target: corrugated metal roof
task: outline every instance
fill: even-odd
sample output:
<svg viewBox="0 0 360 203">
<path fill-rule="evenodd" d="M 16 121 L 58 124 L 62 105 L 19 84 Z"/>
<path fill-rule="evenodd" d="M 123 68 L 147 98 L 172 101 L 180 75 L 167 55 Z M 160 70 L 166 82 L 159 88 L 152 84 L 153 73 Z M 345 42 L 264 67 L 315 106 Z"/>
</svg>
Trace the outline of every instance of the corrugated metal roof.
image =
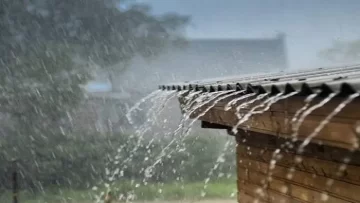
<svg viewBox="0 0 360 203">
<path fill-rule="evenodd" d="M 289 93 L 290 92 L 297 91 L 301 94 L 305 95 L 317 92 L 325 93 L 327 94 L 333 92 L 343 94 L 351 94 L 360 91 L 360 65 L 354 65 L 352 66 L 346 66 L 305 70 L 291 72 L 287 72 L 253 75 L 229 77 L 181 83 L 177 84 L 160 85 L 159 88 L 163 90 L 198 90 L 207 91 L 238 90 L 246 90 L 246 93 L 264 93 L 277 94 L 281 92 Z"/>
</svg>

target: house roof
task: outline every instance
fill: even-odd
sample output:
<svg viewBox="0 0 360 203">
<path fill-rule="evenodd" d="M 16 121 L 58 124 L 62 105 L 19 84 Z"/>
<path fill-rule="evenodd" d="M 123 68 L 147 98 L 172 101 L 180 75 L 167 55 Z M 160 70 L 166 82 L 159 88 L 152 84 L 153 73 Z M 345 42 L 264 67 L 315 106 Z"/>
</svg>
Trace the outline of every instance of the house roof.
<svg viewBox="0 0 360 203">
<path fill-rule="evenodd" d="M 257 93 L 259 94 L 264 93 L 277 94 L 281 92 L 287 93 L 290 92 L 297 91 L 301 94 L 305 94 L 305 95 L 317 92 L 328 93 L 334 92 L 344 94 L 351 94 L 360 91 L 360 65 L 353 65 L 351 66 L 347 66 L 323 68 L 304 70 L 289 72 L 282 72 L 261 74 L 257 74 L 242 76 L 238 76 L 223 78 L 216 78 L 205 80 L 196 81 L 164 85 L 160 85 L 159 88 L 163 90 L 193 90 L 212 91 L 235 90 L 246 90 L 246 93 Z"/>
</svg>

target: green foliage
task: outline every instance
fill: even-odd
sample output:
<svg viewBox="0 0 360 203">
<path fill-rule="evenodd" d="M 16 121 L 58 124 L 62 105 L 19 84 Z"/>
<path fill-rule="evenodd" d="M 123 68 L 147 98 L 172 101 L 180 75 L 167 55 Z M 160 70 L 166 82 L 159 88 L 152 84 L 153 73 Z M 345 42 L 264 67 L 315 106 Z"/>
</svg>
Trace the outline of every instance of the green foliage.
<svg viewBox="0 0 360 203">
<path fill-rule="evenodd" d="M 84 95 L 82 85 L 86 84 L 91 77 L 90 63 L 96 63 L 103 67 L 112 69 L 114 64 L 120 63 L 126 64 L 136 55 L 147 57 L 155 56 L 167 46 L 183 41 L 183 36 L 178 32 L 188 21 L 188 17 L 174 14 L 161 16 L 152 15 L 148 7 L 134 5 L 130 9 L 120 10 L 117 5 L 122 1 L 108 0 L 104 1 L 96 0 L 79 1 L 67 0 L 36 0 L 32 1 L 14 0 L 1 0 L 0 5 L 0 118 L 1 122 L 0 147 L 0 188 L 8 188 L 9 161 L 15 158 L 20 160 L 19 166 L 24 186 L 38 192 L 44 186 L 88 187 L 95 182 L 102 179 L 106 164 L 110 162 L 110 156 L 115 150 L 113 144 L 119 145 L 125 141 L 122 136 L 114 137 L 91 135 L 73 135 L 71 131 L 71 113 L 83 101 Z M 138 176 L 133 169 L 127 169 L 128 177 Z M 143 157 L 133 157 L 136 161 L 132 167 L 136 167 Z M 87 63 L 82 64 L 75 62 L 74 58 L 80 58 Z"/>
<path fill-rule="evenodd" d="M 236 189 L 236 180 L 232 179 L 225 180 L 223 179 L 217 179 L 216 181 L 212 181 L 208 183 L 205 197 L 200 196 L 204 186 L 204 182 L 197 182 L 180 184 L 176 183 L 156 184 L 150 184 L 146 186 L 141 186 L 135 190 L 136 201 L 140 201 L 144 200 L 149 201 L 153 200 L 157 201 L 166 200 L 182 200 L 187 199 L 187 200 L 210 199 L 230 199 L 235 197 Z M 50 202 L 55 203 L 59 202 L 74 203 L 89 203 L 95 199 L 96 192 L 89 190 L 75 190 L 63 189 L 59 191 L 52 191 L 46 190 L 43 194 L 39 194 L 35 196 L 26 192 L 21 192 L 20 195 L 21 202 L 28 203 L 43 203 Z M 115 191 L 116 196 L 132 191 L 135 187 L 129 182 L 120 182 L 116 184 L 118 188 L 122 188 L 122 190 Z M 0 195 L 0 202 L 10 202 L 11 193 L 9 192 Z"/>
<path fill-rule="evenodd" d="M 94 134 L 83 135 L 67 136 L 60 139 L 55 144 L 34 148 L 34 152 L 28 155 L 23 154 L 24 159 L 19 160 L 19 170 L 22 175 L 20 180 L 22 188 L 40 192 L 42 187 L 49 188 L 50 187 L 88 189 L 96 185 L 107 183 L 112 171 L 117 170 L 123 170 L 122 175 L 117 177 L 114 181 L 126 182 L 141 183 L 144 177 L 144 169 L 154 163 L 164 144 L 168 144 L 161 141 L 149 143 L 149 140 L 141 139 L 135 136 L 118 134 L 111 136 L 107 136 Z M 214 165 L 221 151 L 220 146 L 222 146 L 221 141 L 209 138 L 204 135 L 199 137 L 191 136 L 184 142 L 188 144 L 185 151 L 177 151 L 170 157 L 165 156 L 160 164 L 156 167 L 152 178 L 148 182 L 163 182 L 163 183 L 176 181 L 185 182 L 203 181 L 209 177 L 208 173 Z M 10 188 L 10 182 L 7 177 L 11 171 L 10 163 L 1 166 L 0 173 L 2 188 Z M 216 169 L 217 173 L 233 174 L 236 169 L 229 167 Z M 230 156 L 223 164 L 234 165 L 234 155 L 231 151 Z M 7 150 L 0 151 L 1 163 L 8 163 L 3 158 Z M 13 147 L 7 143 L 1 143 L 5 150 Z M 120 188 L 121 191 L 125 191 L 131 188 Z M 134 151 L 135 146 L 139 146 L 138 150 Z M 108 169 L 111 173 L 105 173 Z M 211 178 L 217 178 L 216 174 Z"/>
<path fill-rule="evenodd" d="M 106 68 L 118 63 L 123 63 L 129 60 L 138 54 L 146 57 L 156 55 L 162 51 L 167 45 L 177 44 L 185 40 L 181 31 L 189 20 L 189 17 L 179 15 L 172 13 L 160 16 L 155 16 L 150 12 L 150 8 L 145 5 L 134 4 L 127 9 L 120 9 L 119 7 L 124 1 L 116 0 L 108 1 L 90 0 L 84 1 L 62 0 L 63 1 L 53 0 L 44 1 L 38 0 L 24 2 L 20 0 L 5 0 L 0 3 L 0 18 L 4 19 L 0 23 L 0 29 L 5 33 L 0 42 L 4 42 L 2 47 L 7 48 L 14 52 L 21 50 L 28 45 L 39 40 L 44 41 L 54 41 L 60 43 L 71 45 L 80 55 L 86 59 L 90 58 L 97 63 Z M 16 23 L 11 24 L 12 20 Z M 10 39 L 11 44 L 7 43 Z"/>
</svg>

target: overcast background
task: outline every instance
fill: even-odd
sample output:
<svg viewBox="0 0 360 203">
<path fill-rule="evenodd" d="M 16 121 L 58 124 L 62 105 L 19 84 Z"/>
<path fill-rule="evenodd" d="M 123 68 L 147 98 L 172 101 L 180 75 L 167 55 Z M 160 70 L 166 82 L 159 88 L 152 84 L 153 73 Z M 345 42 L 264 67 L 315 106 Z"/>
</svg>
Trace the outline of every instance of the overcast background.
<svg viewBox="0 0 360 203">
<path fill-rule="evenodd" d="M 191 38 L 255 38 L 272 37 L 278 32 L 284 32 L 287 36 L 287 43 L 289 64 L 292 69 L 297 68 L 304 68 L 320 66 L 325 64 L 317 55 L 320 50 L 330 47 L 334 40 L 351 40 L 360 38 L 360 0 L 264 0 L 138 0 L 138 2 L 149 3 L 153 8 L 153 13 L 175 12 L 192 15 L 192 25 L 188 30 L 188 36 Z"/>
</svg>

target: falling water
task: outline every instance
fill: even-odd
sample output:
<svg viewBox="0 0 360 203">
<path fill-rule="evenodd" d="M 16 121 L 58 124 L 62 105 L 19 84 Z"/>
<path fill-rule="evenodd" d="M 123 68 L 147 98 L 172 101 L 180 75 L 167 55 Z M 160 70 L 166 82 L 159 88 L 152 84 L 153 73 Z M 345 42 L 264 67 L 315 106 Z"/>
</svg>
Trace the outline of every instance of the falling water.
<svg viewBox="0 0 360 203">
<path fill-rule="evenodd" d="M 159 90 L 155 90 L 157 91 L 154 91 L 148 95 L 141 99 L 130 108 L 126 115 L 127 118 L 129 122 L 130 123 L 132 124 L 133 122 L 131 118 L 131 113 L 136 109 L 138 109 L 141 104 L 145 102 L 151 98 L 156 96 L 163 92 L 164 91 Z"/>
<path fill-rule="evenodd" d="M 124 165 L 126 162 L 130 161 L 135 152 L 137 151 L 140 146 L 141 142 L 143 139 L 144 134 L 149 130 L 150 130 L 153 125 L 155 125 L 156 121 L 157 121 L 157 117 L 164 108 L 166 103 L 170 101 L 173 97 L 177 95 L 175 91 L 162 91 L 164 92 L 156 97 L 152 97 L 151 99 L 152 107 L 150 107 L 147 113 L 147 118 L 149 118 L 151 114 L 153 119 L 149 119 L 139 127 L 136 128 L 135 133 L 138 138 L 139 136 L 137 143 L 132 151 L 131 150 L 129 157 L 120 165 Z M 155 100 L 159 100 L 156 103 Z"/>
<path fill-rule="evenodd" d="M 296 112 L 291 121 L 291 125 L 293 126 L 292 129 L 294 133 L 300 126 L 297 126 L 298 123 L 296 123 L 298 120 L 298 118 L 301 114 L 302 113 L 309 108 L 309 107 L 311 103 L 318 95 L 318 93 L 315 93 L 310 95 L 304 100 L 305 104 L 303 107 L 296 111 Z"/>
<path fill-rule="evenodd" d="M 220 101 L 237 94 L 240 94 L 240 92 L 233 92 L 233 90 L 229 90 L 229 91 L 220 92 L 219 94 L 216 94 L 208 100 L 200 105 L 198 105 L 196 109 L 194 108 L 189 112 L 193 112 L 197 109 L 213 101 L 214 102 L 195 118 L 190 123 L 187 128 L 185 132 L 180 138 L 180 142 L 184 142 L 182 141 L 190 134 L 190 130 L 193 124 L 202 116 L 203 116 Z M 166 155 L 170 155 L 175 152 L 178 148 L 178 147 L 166 153 L 164 152 L 175 142 L 174 138 L 170 143 L 163 148 L 156 161 L 150 166 L 145 170 L 145 177 L 143 181 L 144 182 L 146 182 L 148 178 L 152 177 L 152 173 L 155 166 L 161 162 L 162 158 Z M 179 128 L 174 131 L 175 132 L 177 133 L 180 132 Z M 187 115 L 186 120 L 189 119 L 189 115 L 188 117 Z M 227 93 L 232 92 L 234 93 L 229 94 Z M 226 95 L 223 94 L 228 94 Z"/>
<path fill-rule="evenodd" d="M 285 95 L 283 94 L 279 94 L 278 96 L 274 96 L 274 98 L 268 102 L 265 108 L 259 111 L 254 111 L 253 114 L 261 114 L 269 110 L 272 104 L 274 104 L 279 101 L 282 100 L 289 98 L 299 93 L 297 92 L 293 92 Z"/>
<path fill-rule="evenodd" d="M 236 114 L 237 116 L 240 120 L 241 121 L 240 109 L 243 108 L 244 108 L 250 104 L 254 103 L 254 102 L 262 99 L 270 93 L 264 93 L 266 94 L 261 94 L 259 95 L 255 98 L 238 106 L 236 109 Z M 242 124 L 243 123 L 238 122 L 232 129 L 232 131 L 235 135 L 237 132 L 237 130 L 238 126 Z"/>
<path fill-rule="evenodd" d="M 226 111 L 230 110 L 232 106 L 236 104 L 237 102 L 247 98 L 256 94 L 254 93 L 250 94 L 246 94 L 236 98 L 228 102 L 225 106 L 224 110 Z M 245 92 L 245 90 L 241 90 L 241 91 L 238 92 L 241 93 Z"/>
<path fill-rule="evenodd" d="M 215 171 L 220 165 L 220 164 L 225 162 L 225 157 L 224 159 L 225 154 L 229 147 L 231 143 L 231 140 L 228 140 L 225 144 L 222 151 L 221 150 L 220 154 L 217 159 L 214 165 L 210 170 L 208 174 L 208 177 L 205 179 L 203 189 L 201 192 L 201 196 L 204 197 L 205 197 L 206 193 L 206 190 L 209 182 L 211 178 L 211 177 Z"/>
<path fill-rule="evenodd" d="M 272 180 L 272 173 L 276 166 L 277 160 L 281 157 L 280 152 L 281 152 L 280 149 L 276 149 L 272 154 L 272 157 L 270 161 L 268 169 L 266 181 L 265 179 L 264 181 L 261 188 L 259 188 L 255 191 L 257 195 L 261 196 L 259 197 L 264 197 L 265 195 L 265 191 L 268 185 Z"/>
<path fill-rule="evenodd" d="M 304 148 L 305 147 L 310 143 L 313 138 L 317 136 L 322 129 L 329 123 L 332 118 L 336 115 L 347 105 L 360 95 L 359 93 L 355 93 L 351 95 L 348 98 L 343 101 L 323 120 L 320 123 L 314 130 L 302 143 L 299 147 L 298 149 L 298 153 L 302 153 Z M 354 145 L 354 148 L 357 148 L 358 143 L 357 142 L 355 147 Z"/>
<path fill-rule="evenodd" d="M 209 95 L 205 94 L 200 94 L 204 92 L 202 91 L 191 91 L 188 95 L 184 97 L 185 104 L 181 104 L 181 106 L 185 112 L 191 108 L 193 107 L 193 105 L 202 101 Z M 216 93 L 215 91 L 213 94 Z"/>
<path fill-rule="evenodd" d="M 242 117 L 233 128 L 233 131 L 236 135 L 238 127 L 249 119 L 256 111 L 255 110 L 266 105 L 268 103 L 270 103 L 271 104 L 267 106 L 270 108 L 270 105 L 276 102 L 277 100 L 282 94 L 283 93 L 279 93 L 279 94 L 273 97 L 271 97 L 266 100 L 258 105 L 255 106 L 251 109 L 243 116 Z M 265 112 L 266 110 L 266 106 L 263 111 L 257 111 L 260 112 Z M 271 102 L 274 101 L 276 101 L 275 102 Z"/>
<path fill-rule="evenodd" d="M 201 113 L 196 116 L 190 123 L 186 131 L 185 130 L 185 135 L 188 135 L 190 131 L 193 124 L 203 116 L 219 102 L 222 100 L 223 100 L 230 97 L 242 93 L 238 91 L 236 91 L 230 94 L 227 94 L 228 93 L 233 91 L 234 90 L 229 90 L 224 92 L 220 95 L 217 95 L 222 97 L 217 98 L 210 106 L 209 106 Z M 224 94 L 226 94 L 228 95 L 220 96 Z"/>
<path fill-rule="evenodd" d="M 168 91 L 169 93 L 164 94 L 161 98 L 157 99 L 156 99 L 156 97 L 153 97 L 157 100 L 155 101 L 150 102 L 154 104 L 149 110 L 146 115 L 147 121 L 151 123 L 153 126 L 157 121 L 158 117 L 165 107 L 169 101 L 170 101 L 175 97 L 184 93 L 186 91 L 175 92 L 177 91 Z"/>
<path fill-rule="evenodd" d="M 223 92 L 215 92 L 207 93 L 209 92 L 204 93 L 204 91 L 202 95 L 192 101 L 189 105 L 185 105 L 183 109 L 184 111 L 185 117 L 188 119 L 189 116 L 194 112 L 203 106 L 207 104 L 213 100 L 214 99 L 223 94 Z"/>
<path fill-rule="evenodd" d="M 207 100 L 199 105 L 198 105 L 193 108 L 189 110 L 189 113 L 187 111 L 184 115 L 182 121 L 178 127 L 174 132 L 174 135 L 176 135 L 178 134 L 185 123 L 185 121 L 189 119 L 190 118 L 189 114 L 192 114 L 195 111 L 199 108 L 200 108 L 205 105 L 209 103 L 215 99 L 223 94 L 229 93 L 227 92 L 221 92 L 217 94 L 211 93 L 209 94 L 213 95 Z M 163 154 L 165 150 L 171 146 L 176 140 L 176 138 L 174 138 L 169 144 L 164 147 L 161 154 Z M 193 122 L 188 126 L 192 125 L 197 119 L 194 119 L 194 122 Z M 161 161 L 160 159 L 159 162 Z M 157 164 L 156 161 L 155 163 Z"/>
<path fill-rule="evenodd" d="M 299 119 L 296 120 L 294 125 L 293 132 L 291 136 L 294 140 L 296 140 L 299 132 L 300 127 L 307 116 L 313 112 L 315 110 L 321 107 L 331 100 L 332 98 L 336 96 L 336 93 L 331 93 L 330 95 L 317 104 L 314 105 L 306 110 L 301 114 Z"/>
<path fill-rule="evenodd" d="M 277 102 L 281 100 L 286 99 L 299 93 L 297 92 L 293 92 L 286 95 L 283 95 L 283 93 L 280 93 L 266 100 L 261 104 L 252 108 L 247 114 L 242 117 L 234 127 L 236 129 L 242 124 L 247 121 L 253 115 L 257 114 L 261 114 L 269 110 L 272 105 Z M 259 110 L 257 111 L 255 110 L 259 108 L 265 106 L 262 110 Z"/>
<path fill-rule="evenodd" d="M 153 104 L 149 109 L 147 113 L 147 118 L 149 118 L 151 114 L 154 119 L 149 119 L 144 123 L 140 126 L 136 128 L 135 135 L 139 138 L 134 148 L 130 152 L 129 156 L 121 163 L 118 160 L 120 159 L 120 155 L 116 155 L 111 163 L 115 166 L 122 166 L 122 168 L 115 168 L 112 172 L 106 167 L 106 175 L 108 176 L 107 180 L 111 184 L 105 183 L 105 187 L 108 188 L 114 184 L 115 176 L 119 176 L 120 178 L 123 176 L 123 172 L 127 166 L 126 164 L 132 160 L 134 156 L 137 152 L 141 145 L 141 141 L 143 140 L 144 135 L 156 122 L 156 118 L 164 108 L 167 103 L 173 98 L 177 95 L 184 93 L 184 91 L 179 92 L 179 93 L 174 95 L 175 91 L 166 91 L 168 92 L 163 91 L 160 95 L 157 91 L 156 94 L 151 92 L 151 96 L 144 97 L 143 101 L 151 99 L 151 103 Z M 120 153 L 127 143 L 126 143 L 118 148 L 118 152 Z M 136 105 L 137 106 L 141 105 L 139 101 Z M 131 108 L 134 109 L 136 108 Z"/>
<path fill-rule="evenodd" d="M 241 117 L 240 111 L 242 108 L 246 108 L 249 105 L 253 103 L 262 99 L 268 95 L 270 93 L 264 93 L 266 94 L 261 94 L 256 97 L 253 99 L 243 103 L 236 108 L 236 113 L 235 113 L 238 118 L 240 119 Z M 255 94 L 256 93 L 252 94 L 255 95 Z"/>
<path fill-rule="evenodd" d="M 304 122 L 305 118 L 309 115 L 315 110 L 323 106 L 336 96 L 336 93 L 332 93 L 327 97 L 323 99 L 323 100 L 309 108 L 303 112 L 298 120 L 296 121 L 294 130 L 292 135 L 291 136 L 294 142 L 295 141 L 297 140 L 297 138 L 301 124 Z M 295 169 L 296 168 L 292 167 L 288 170 L 287 177 L 288 179 L 292 179 L 293 175 L 294 171 L 295 173 Z M 295 158 L 295 162 L 299 164 L 302 160 L 299 155 Z M 341 107 L 340 111 L 342 109 Z"/>
<path fill-rule="evenodd" d="M 331 119 L 335 116 L 345 107 L 350 103 L 356 98 L 360 96 L 360 94 L 358 93 L 354 93 L 347 98 L 339 104 L 338 105 L 331 113 L 327 115 L 325 119 L 323 119 L 310 135 L 302 142 L 297 151 L 297 154 L 300 155 L 303 153 L 304 149 L 311 141 L 311 140 L 315 138 L 325 126 L 329 123 Z M 339 176 L 346 170 L 347 164 L 348 163 L 350 162 L 350 158 L 344 158 L 344 163 L 340 165 L 337 172 L 335 174 Z M 324 191 L 328 190 L 333 184 L 333 179 L 329 179 L 326 183 Z M 325 191 L 321 194 L 321 198 L 325 201 L 328 199 L 328 195 Z M 294 161 L 296 162 L 294 163 L 300 163 L 302 160 L 299 155 Z M 353 150 L 358 148 L 358 142 L 354 142 Z M 292 174 L 288 174 L 288 177 L 292 177 Z"/>
</svg>

